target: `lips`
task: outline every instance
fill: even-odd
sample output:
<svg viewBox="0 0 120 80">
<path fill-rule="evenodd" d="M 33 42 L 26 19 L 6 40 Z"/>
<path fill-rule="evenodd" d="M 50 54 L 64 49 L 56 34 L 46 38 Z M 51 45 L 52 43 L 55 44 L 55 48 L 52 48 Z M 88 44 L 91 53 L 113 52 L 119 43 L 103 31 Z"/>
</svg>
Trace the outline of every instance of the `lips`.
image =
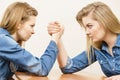
<svg viewBox="0 0 120 80">
<path fill-rule="evenodd" d="M 92 35 L 89 35 L 90 38 L 92 38 Z"/>
</svg>

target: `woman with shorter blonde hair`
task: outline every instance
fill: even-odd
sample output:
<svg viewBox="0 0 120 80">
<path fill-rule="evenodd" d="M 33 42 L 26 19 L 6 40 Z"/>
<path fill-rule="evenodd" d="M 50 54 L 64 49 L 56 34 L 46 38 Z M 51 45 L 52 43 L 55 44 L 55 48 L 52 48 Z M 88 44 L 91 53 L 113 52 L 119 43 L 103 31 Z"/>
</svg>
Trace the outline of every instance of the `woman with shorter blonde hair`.
<svg viewBox="0 0 120 80">
<path fill-rule="evenodd" d="M 47 76 L 51 69 L 55 61 L 58 54 L 58 52 L 57 43 L 62 34 L 63 30 L 61 29 L 56 29 L 61 32 L 57 33 L 56 33 L 52 35 L 51 40 L 47 48 L 46 49 L 44 54 L 39 58 L 34 56 L 29 52 L 22 47 L 23 44 L 22 43 L 28 40 L 34 33 L 34 28 L 36 20 L 36 17 L 38 14 L 37 10 L 29 5 L 28 3 L 24 2 L 16 2 L 12 4 L 6 9 L 6 10 L 4 15 L 0 24 L 0 80 L 10 80 L 15 72 L 18 71 L 26 71 L 35 74 L 39 76 Z"/>
<path fill-rule="evenodd" d="M 58 61 L 60 67 L 63 73 L 67 74 L 68 73 L 73 73 L 81 70 L 87 67 L 91 64 L 95 62 L 96 61 L 98 61 L 102 69 L 102 70 L 107 77 L 109 77 L 104 80 L 120 80 L 120 43 L 120 23 L 119 21 L 108 6 L 105 4 L 101 2 L 94 2 L 90 4 L 89 4 L 77 13 L 76 20 L 77 18 L 78 23 L 85 29 L 87 42 L 87 49 L 75 57 L 73 58 L 68 57 L 67 53 L 61 40 L 59 41 L 58 46 L 59 50 Z M 55 29 L 51 29 L 51 28 L 55 28 L 57 26 L 53 26 L 57 24 L 53 24 L 48 26 L 48 30 L 49 34 L 53 34 L 55 31 Z M 58 26 L 60 26 L 59 24 Z"/>
</svg>

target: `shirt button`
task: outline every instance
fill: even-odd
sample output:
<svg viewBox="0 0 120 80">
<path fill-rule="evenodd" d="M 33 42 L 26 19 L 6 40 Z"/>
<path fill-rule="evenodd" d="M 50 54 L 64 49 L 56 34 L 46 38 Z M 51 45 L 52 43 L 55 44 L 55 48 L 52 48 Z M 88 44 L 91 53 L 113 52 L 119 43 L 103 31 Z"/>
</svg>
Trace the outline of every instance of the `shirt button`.
<svg viewBox="0 0 120 80">
<path fill-rule="evenodd" d="M 113 64 L 115 61 L 116 60 L 113 60 Z"/>
<path fill-rule="evenodd" d="M 115 51 L 112 52 L 115 53 Z"/>
<path fill-rule="evenodd" d="M 103 63 L 102 59 L 100 62 Z"/>
<path fill-rule="evenodd" d="M 114 69 L 113 67 L 112 71 L 116 70 Z"/>
</svg>

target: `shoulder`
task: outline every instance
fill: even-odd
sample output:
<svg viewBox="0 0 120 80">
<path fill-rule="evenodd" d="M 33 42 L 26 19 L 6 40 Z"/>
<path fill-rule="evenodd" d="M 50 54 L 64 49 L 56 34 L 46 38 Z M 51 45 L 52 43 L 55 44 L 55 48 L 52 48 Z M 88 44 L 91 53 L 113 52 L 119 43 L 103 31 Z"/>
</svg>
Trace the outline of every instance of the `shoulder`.
<svg viewBox="0 0 120 80">
<path fill-rule="evenodd" d="M 14 45 L 18 44 L 14 39 L 9 36 L 8 36 L 4 34 L 0 34 L 0 45 L 3 45 L 1 46 L 6 45 Z"/>
</svg>

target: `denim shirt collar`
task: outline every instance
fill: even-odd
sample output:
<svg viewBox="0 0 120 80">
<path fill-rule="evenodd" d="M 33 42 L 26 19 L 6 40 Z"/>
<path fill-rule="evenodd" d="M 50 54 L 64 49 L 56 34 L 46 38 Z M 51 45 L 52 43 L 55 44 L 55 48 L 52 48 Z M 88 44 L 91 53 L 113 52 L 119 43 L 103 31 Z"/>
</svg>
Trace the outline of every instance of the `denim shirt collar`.
<svg viewBox="0 0 120 80">
<path fill-rule="evenodd" d="M 116 41 L 115 46 L 120 47 L 120 35 L 119 33 Z"/>
<path fill-rule="evenodd" d="M 117 39 L 114 46 L 119 47 L 120 47 L 120 34 L 118 34 Z M 104 42 L 103 41 L 102 48 L 100 49 L 107 51 L 108 50 L 107 46 L 109 46 Z"/>
<path fill-rule="evenodd" d="M 3 34 L 12 38 L 13 39 L 9 32 L 5 29 L 4 28 L 0 28 L 0 35 Z"/>
<path fill-rule="evenodd" d="M 0 28 L 0 34 L 10 35 L 10 33 L 5 29 L 4 28 Z"/>
</svg>

